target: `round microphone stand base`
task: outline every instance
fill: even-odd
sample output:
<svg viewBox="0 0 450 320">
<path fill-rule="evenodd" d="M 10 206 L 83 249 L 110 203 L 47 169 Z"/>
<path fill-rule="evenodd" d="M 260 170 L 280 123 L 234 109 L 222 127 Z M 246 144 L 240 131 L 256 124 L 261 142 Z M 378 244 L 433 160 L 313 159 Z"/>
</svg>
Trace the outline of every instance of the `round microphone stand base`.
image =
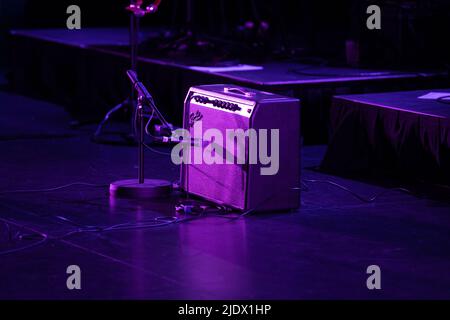
<svg viewBox="0 0 450 320">
<path fill-rule="evenodd" d="M 129 179 L 125 180 L 121 180 L 110 183 L 110 195 L 114 197 L 126 198 L 139 199 L 146 199 L 168 197 L 171 193 L 172 189 L 172 185 L 169 181 L 156 179 L 146 179 L 143 183 L 139 183 L 139 179 Z"/>
</svg>

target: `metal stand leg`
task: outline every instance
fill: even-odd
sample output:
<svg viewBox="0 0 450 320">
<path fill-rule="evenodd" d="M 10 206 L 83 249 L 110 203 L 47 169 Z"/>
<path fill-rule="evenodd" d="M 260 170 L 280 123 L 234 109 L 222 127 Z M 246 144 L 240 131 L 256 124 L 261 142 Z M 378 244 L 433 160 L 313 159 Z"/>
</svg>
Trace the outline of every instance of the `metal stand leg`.
<svg viewBox="0 0 450 320">
<path fill-rule="evenodd" d="M 104 118 L 100 123 L 97 128 L 94 134 L 95 137 L 97 137 L 101 134 L 103 127 L 113 113 L 114 113 L 121 109 L 127 102 L 128 101 L 125 101 L 121 103 L 115 106 L 115 107 L 108 111 Z"/>
</svg>

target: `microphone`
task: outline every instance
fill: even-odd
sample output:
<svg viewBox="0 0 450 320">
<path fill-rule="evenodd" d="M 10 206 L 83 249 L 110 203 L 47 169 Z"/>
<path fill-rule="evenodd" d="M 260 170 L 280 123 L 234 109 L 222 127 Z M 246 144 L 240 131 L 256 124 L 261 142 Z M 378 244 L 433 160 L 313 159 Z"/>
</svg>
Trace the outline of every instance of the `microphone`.
<svg viewBox="0 0 450 320">
<path fill-rule="evenodd" d="M 132 83 L 133 86 L 137 92 L 138 92 L 139 96 L 144 97 L 147 101 L 152 103 L 153 101 L 153 99 L 151 95 L 142 83 L 138 80 L 136 72 L 132 70 L 127 70 L 127 74 Z"/>
<path fill-rule="evenodd" d="M 153 98 L 144 85 L 138 79 L 136 72 L 132 70 L 127 70 L 126 72 L 128 76 L 131 81 L 133 86 L 138 93 L 139 97 L 142 97 L 147 104 L 155 113 L 157 117 L 161 122 L 163 126 L 158 130 L 163 134 L 167 134 L 167 131 L 171 133 L 174 128 L 173 125 L 166 121 L 164 117 L 158 109 L 155 104 Z"/>
</svg>

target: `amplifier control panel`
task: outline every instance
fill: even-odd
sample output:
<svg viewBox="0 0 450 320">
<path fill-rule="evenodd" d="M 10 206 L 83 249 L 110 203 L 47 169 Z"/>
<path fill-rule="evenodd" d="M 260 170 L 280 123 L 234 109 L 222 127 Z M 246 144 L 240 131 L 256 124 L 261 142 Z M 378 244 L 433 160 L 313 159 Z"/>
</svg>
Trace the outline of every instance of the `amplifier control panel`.
<svg viewBox="0 0 450 320">
<path fill-rule="evenodd" d="M 203 106 L 221 110 L 227 112 L 238 114 L 242 116 L 249 117 L 251 116 L 254 106 L 254 104 L 243 104 L 242 102 L 229 100 L 220 98 L 197 93 L 196 93 L 191 96 L 190 101 L 195 103 L 203 105 Z"/>
</svg>

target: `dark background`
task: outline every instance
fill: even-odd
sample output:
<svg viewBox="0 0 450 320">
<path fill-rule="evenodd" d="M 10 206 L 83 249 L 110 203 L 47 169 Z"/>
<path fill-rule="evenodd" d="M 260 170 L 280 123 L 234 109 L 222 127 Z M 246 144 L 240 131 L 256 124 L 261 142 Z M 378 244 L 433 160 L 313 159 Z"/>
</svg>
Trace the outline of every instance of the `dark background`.
<svg viewBox="0 0 450 320">
<path fill-rule="evenodd" d="M 188 1 L 174 0 L 163 0 L 158 13 L 143 19 L 142 26 L 162 25 L 172 27 L 180 30 L 188 27 L 198 33 L 234 41 L 249 42 L 253 41 L 260 44 L 256 50 L 272 52 L 277 56 L 294 58 L 319 57 L 345 64 L 345 41 L 352 40 L 358 42 L 360 49 L 360 65 L 371 67 L 393 67 L 397 68 L 426 67 L 446 68 L 450 60 L 450 52 L 447 38 L 450 30 L 450 0 L 381 1 L 339 0 L 341 1 L 309 0 L 290 1 L 286 0 L 191 0 L 192 14 L 188 19 L 186 8 Z M 0 0 L 0 34 L 1 66 L 7 65 L 7 31 L 12 28 L 65 28 L 67 18 L 66 7 L 71 4 L 80 5 L 82 13 L 82 27 L 117 26 L 127 27 L 128 23 L 128 16 L 124 9 L 128 2 L 123 0 Z M 369 31 L 366 27 L 366 7 L 371 4 L 378 4 L 382 11 L 382 30 Z M 258 26 L 260 21 L 267 21 L 270 26 L 268 31 L 260 33 L 254 30 L 239 31 L 239 27 L 251 20 Z"/>
</svg>

